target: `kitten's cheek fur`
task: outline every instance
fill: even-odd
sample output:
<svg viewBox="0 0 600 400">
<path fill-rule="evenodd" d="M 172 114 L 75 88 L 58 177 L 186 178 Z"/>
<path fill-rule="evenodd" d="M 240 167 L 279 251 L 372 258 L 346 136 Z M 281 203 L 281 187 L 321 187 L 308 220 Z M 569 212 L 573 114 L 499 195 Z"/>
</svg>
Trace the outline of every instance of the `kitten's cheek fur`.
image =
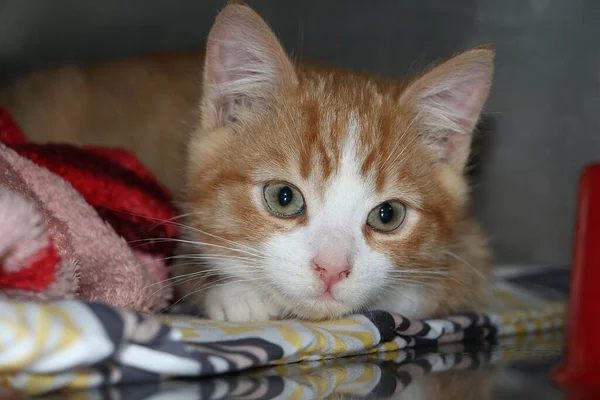
<svg viewBox="0 0 600 400">
<path fill-rule="evenodd" d="M 205 312 L 207 317 L 212 320 L 228 321 L 235 322 L 258 321 L 266 321 L 274 317 L 279 317 L 279 313 L 277 309 L 254 289 L 248 284 L 235 282 L 212 288 L 208 290 L 205 299 Z"/>
</svg>

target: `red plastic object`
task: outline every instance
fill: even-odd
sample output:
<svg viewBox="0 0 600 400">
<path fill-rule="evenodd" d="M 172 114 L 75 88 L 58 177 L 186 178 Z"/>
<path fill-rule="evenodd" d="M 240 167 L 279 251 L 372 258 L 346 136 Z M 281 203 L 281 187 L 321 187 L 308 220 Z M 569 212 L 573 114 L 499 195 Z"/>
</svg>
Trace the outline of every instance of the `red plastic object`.
<svg viewBox="0 0 600 400">
<path fill-rule="evenodd" d="M 576 398 L 589 398 L 584 392 L 593 389 L 595 394 L 600 387 L 600 162 L 585 168 L 580 177 L 573 255 L 570 277 L 570 297 L 568 309 L 568 319 L 563 362 L 552 374 L 553 381 L 564 388 Z"/>
</svg>

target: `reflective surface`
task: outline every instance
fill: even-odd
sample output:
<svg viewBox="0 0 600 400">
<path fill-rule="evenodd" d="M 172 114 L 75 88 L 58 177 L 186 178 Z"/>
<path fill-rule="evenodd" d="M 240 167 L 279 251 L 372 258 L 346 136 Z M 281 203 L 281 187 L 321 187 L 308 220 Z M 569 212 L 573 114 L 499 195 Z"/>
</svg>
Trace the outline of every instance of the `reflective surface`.
<svg viewBox="0 0 600 400">
<path fill-rule="evenodd" d="M 45 396 L 44 399 L 66 398 L 87 395 L 92 398 L 112 400 L 117 399 L 140 400 L 155 398 L 178 399 L 294 399 L 355 398 L 378 399 L 421 399 L 425 400 L 446 399 L 512 399 L 561 399 L 564 395 L 547 380 L 547 372 L 559 362 L 560 334 L 546 334 L 535 341 L 529 341 L 524 338 L 509 338 L 494 345 L 474 345 L 448 344 L 436 348 L 383 353 L 366 356 L 345 358 L 318 362 L 306 362 L 252 370 L 233 376 L 224 376 L 192 381 L 175 381 L 152 384 L 131 385 L 91 390 L 84 393 L 71 392 Z"/>
</svg>

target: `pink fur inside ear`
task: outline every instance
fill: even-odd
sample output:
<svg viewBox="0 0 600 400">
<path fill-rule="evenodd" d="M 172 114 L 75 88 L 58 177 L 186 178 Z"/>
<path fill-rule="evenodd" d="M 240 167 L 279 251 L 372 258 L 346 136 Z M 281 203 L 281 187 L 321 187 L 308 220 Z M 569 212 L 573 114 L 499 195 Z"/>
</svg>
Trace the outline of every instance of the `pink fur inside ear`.
<svg viewBox="0 0 600 400">
<path fill-rule="evenodd" d="M 472 132 L 478 120 L 484 104 L 487 98 L 492 81 L 494 52 L 486 47 L 467 51 L 456 56 L 432 69 L 414 82 L 407 92 L 411 95 L 416 92 L 416 107 L 417 113 L 424 129 L 423 136 L 426 143 L 433 152 L 438 160 L 446 163 L 461 171 L 467 160 L 470 150 Z"/>
</svg>

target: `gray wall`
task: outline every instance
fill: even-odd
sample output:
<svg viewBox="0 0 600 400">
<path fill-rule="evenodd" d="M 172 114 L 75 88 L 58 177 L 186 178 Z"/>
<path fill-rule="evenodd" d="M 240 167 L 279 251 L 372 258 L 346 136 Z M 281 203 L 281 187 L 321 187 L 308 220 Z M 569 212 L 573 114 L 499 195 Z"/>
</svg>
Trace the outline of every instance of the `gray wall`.
<svg viewBox="0 0 600 400">
<path fill-rule="evenodd" d="M 393 77 L 402 77 L 454 52 L 483 43 L 491 43 L 497 48 L 497 72 L 480 139 L 476 145 L 478 166 L 475 171 L 477 212 L 491 237 L 500 263 L 569 263 L 578 171 L 588 162 L 600 159 L 600 0 L 306 0 L 288 1 L 248 0 L 270 22 L 288 50 L 298 57 L 318 60 Z M 213 17 L 224 2 L 215 0 L 82 1 L 78 0 L 0 0 L 0 81 L 20 72 L 67 61 L 88 62 L 158 49 L 202 47 Z"/>
</svg>

